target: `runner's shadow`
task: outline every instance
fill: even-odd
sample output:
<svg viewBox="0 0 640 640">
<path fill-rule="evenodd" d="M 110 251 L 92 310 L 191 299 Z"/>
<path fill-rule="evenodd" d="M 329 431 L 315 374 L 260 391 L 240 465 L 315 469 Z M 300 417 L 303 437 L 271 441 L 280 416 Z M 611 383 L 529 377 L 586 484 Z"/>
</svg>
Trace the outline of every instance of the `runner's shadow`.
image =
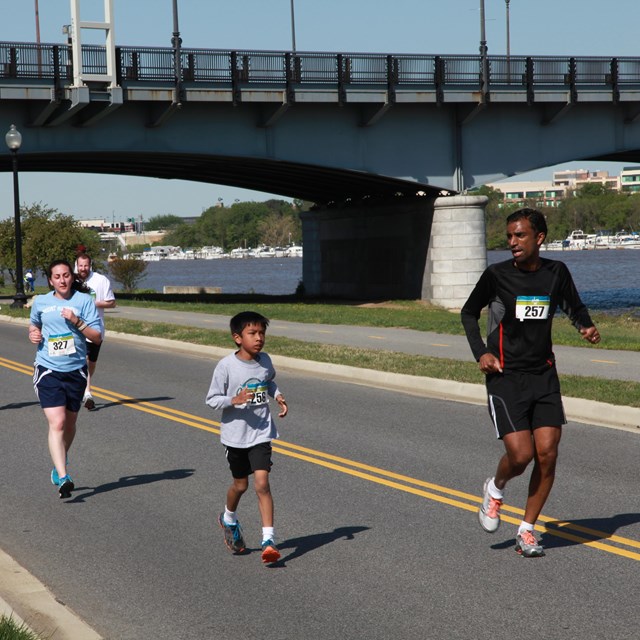
<svg viewBox="0 0 640 640">
<path fill-rule="evenodd" d="M 87 499 L 106 492 L 167 480 L 181 480 L 189 478 L 196 471 L 193 469 L 176 469 L 159 473 L 124 476 L 117 481 L 100 485 L 94 488 L 86 487 L 76 487 L 75 492 L 89 489 L 89 491 L 80 495 L 76 495 L 71 499 L 67 500 L 65 504 L 74 503 L 82 503 Z"/>
<path fill-rule="evenodd" d="M 282 554 L 280 560 L 267 566 L 274 568 L 286 566 L 286 562 L 296 559 L 327 544 L 343 539 L 353 541 L 355 534 L 369 530 L 369 527 L 361 526 L 350 526 L 348 527 L 340 527 L 330 532 L 313 534 L 296 538 L 291 538 L 278 544 L 278 548 Z M 287 555 L 282 551 L 292 549 L 291 553 Z"/>
<path fill-rule="evenodd" d="M 39 401 L 29 402 L 11 403 L 0 407 L 0 410 L 11 409 L 21 409 L 26 407 L 35 406 L 39 406 Z"/>
<path fill-rule="evenodd" d="M 599 540 L 607 540 L 621 528 L 640 522 L 640 513 L 617 514 L 608 518 L 592 518 L 577 520 L 568 519 L 561 521 L 553 521 L 545 524 L 547 531 L 541 535 L 541 544 L 547 548 L 555 548 L 571 546 Z M 558 532 L 577 537 L 576 540 L 561 537 L 553 532 Z"/>
<path fill-rule="evenodd" d="M 626 514 L 618 514 L 609 518 L 595 518 L 576 520 L 551 521 L 544 524 L 547 530 L 540 537 L 539 543 L 546 549 L 567 547 L 599 540 L 606 540 L 615 534 L 620 528 L 639 523 L 640 519 L 640 513 L 628 513 Z M 492 550 L 500 550 L 515 546 L 515 536 L 502 542 L 491 545 Z M 577 539 L 566 539 L 562 534 L 570 535 Z"/>
<path fill-rule="evenodd" d="M 133 405 L 148 402 L 155 402 L 173 400 L 173 397 L 163 396 L 158 397 L 140 398 L 123 399 L 118 401 L 103 403 L 96 402 L 95 407 L 91 412 L 95 412 L 116 406 L 125 405 Z"/>
</svg>

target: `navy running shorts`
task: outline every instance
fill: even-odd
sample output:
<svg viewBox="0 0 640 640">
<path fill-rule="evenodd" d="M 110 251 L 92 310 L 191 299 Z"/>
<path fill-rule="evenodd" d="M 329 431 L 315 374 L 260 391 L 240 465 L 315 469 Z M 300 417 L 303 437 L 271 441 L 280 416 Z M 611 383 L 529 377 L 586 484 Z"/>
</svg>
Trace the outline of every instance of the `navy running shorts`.
<svg viewBox="0 0 640 640">
<path fill-rule="evenodd" d="M 566 423 L 557 371 L 555 367 L 541 373 L 509 372 L 491 374 L 486 377 L 489 413 L 495 428 L 497 437 L 501 439 L 508 433 L 533 429 L 544 426 L 560 427 Z"/>
<path fill-rule="evenodd" d="M 69 372 L 61 372 L 52 370 L 37 364 L 34 367 L 33 381 L 35 393 L 43 409 L 64 406 L 68 411 L 79 412 L 87 382 L 87 367 L 85 366 L 80 369 Z"/>
<path fill-rule="evenodd" d="M 225 445 L 226 455 L 233 478 L 239 479 L 247 477 L 257 470 L 263 470 L 270 472 L 272 465 L 272 447 L 270 442 L 264 442 L 248 448 L 236 448 Z"/>
</svg>

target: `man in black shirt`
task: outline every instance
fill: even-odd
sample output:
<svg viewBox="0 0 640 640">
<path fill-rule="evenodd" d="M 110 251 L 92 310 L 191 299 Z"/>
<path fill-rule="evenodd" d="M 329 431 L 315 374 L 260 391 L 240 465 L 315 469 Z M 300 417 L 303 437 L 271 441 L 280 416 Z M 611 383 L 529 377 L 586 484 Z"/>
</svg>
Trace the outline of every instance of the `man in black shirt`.
<svg viewBox="0 0 640 640">
<path fill-rule="evenodd" d="M 516 538 L 516 550 L 527 558 L 545 554 L 533 535 L 534 525 L 552 488 L 562 424 L 566 424 L 552 346 L 551 332 L 553 315 L 560 306 L 585 339 L 593 344 L 600 342 L 600 336 L 579 296 L 567 267 L 561 262 L 541 258 L 539 254 L 547 232 L 545 217 L 535 209 L 520 209 L 507 217 L 507 240 L 514 259 L 490 266 L 483 273 L 462 310 L 461 319 L 472 351 L 486 377 L 489 410 L 498 438 L 502 439 L 506 450 L 500 461 L 494 478 L 489 478 L 484 482 L 482 506 L 479 511 L 479 521 L 485 531 L 495 532 L 499 526 L 504 487 L 509 480 L 523 473 L 530 462 L 534 461 L 525 513 Z M 481 310 L 489 306 L 486 345 L 482 338 L 478 322 Z"/>
</svg>

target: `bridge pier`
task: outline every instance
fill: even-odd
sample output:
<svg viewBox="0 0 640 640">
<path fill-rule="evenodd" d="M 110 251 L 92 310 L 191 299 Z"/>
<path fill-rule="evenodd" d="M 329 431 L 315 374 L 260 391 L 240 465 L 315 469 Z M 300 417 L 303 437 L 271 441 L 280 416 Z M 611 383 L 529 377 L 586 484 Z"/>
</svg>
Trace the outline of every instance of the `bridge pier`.
<svg viewBox="0 0 640 640">
<path fill-rule="evenodd" d="M 379 201 L 371 199 L 331 207 L 319 208 L 302 214 L 304 255 L 303 260 L 303 279 L 305 294 L 309 297 L 338 298 L 364 300 L 400 299 L 423 299 L 448 308 L 460 308 L 486 264 L 484 209 L 487 198 L 482 196 L 416 197 L 403 196 Z"/>
<path fill-rule="evenodd" d="M 486 250 L 485 207 L 488 200 L 487 196 L 470 196 L 458 195 L 437 198 L 434 203 L 434 213 L 422 294 L 423 299 L 452 310 L 461 308 L 487 264 Z"/>
</svg>

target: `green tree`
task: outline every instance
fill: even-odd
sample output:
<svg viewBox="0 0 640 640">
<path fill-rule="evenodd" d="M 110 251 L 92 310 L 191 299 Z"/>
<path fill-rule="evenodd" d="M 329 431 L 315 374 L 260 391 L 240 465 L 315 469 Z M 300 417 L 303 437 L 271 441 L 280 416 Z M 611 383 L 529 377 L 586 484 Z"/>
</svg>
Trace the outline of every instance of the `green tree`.
<svg viewBox="0 0 640 640">
<path fill-rule="evenodd" d="M 158 230 L 166 230 L 174 228 L 178 226 L 184 222 L 182 218 L 173 214 L 166 214 L 162 215 L 154 216 L 145 222 L 145 228 L 147 231 Z"/>
<path fill-rule="evenodd" d="M 39 271 L 44 275 L 49 264 L 54 260 L 66 259 L 73 265 L 78 248 L 82 247 L 96 258 L 96 264 L 100 269 L 100 240 L 98 234 L 94 231 L 82 228 L 73 217 L 64 215 L 40 202 L 27 207 L 21 207 L 21 223 L 23 258 L 23 267 Z M 15 227 L 13 218 L 0 222 L 0 265 L 9 272 L 11 279 L 15 284 Z"/>
<path fill-rule="evenodd" d="M 109 268 L 114 280 L 121 284 L 125 292 L 131 292 L 135 290 L 138 284 L 143 277 L 147 267 L 147 263 L 141 259 L 129 258 L 117 258 L 109 264 Z"/>
<path fill-rule="evenodd" d="M 296 225 L 296 221 L 292 215 L 281 215 L 277 213 L 272 213 L 258 223 L 258 229 L 260 236 L 260 243 L 269 246 L 286 246 L 292 240 L 298 236 Z"/>
</svg>

